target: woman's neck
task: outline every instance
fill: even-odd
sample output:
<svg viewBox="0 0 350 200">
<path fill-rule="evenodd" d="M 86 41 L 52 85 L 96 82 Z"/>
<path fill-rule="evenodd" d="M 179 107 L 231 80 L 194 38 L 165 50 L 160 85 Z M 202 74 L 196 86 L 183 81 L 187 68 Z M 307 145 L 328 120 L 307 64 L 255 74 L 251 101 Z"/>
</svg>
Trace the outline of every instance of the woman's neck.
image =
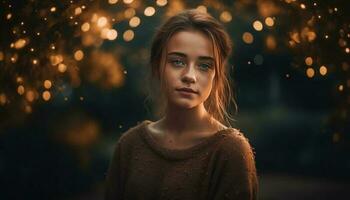
<svg viewBox="0 0 350 200">
<path fill-rule="evenodd" d="M 213 123 L 213 120 L 209 113 L 206 110 L 203 104 L 200 104 L 199 106 L 189 109 L 183 109 L 175 107 L 168 106 L 166 112 L 165 116 L 161 119 L 162 123 L 162 128 L 166 130 L 170 133 L 176 134 L 178 136 L 191 132 L 195 131 L 206 130 L 208 126 L 211 127 L 213 126 L 208 123 Z"/>
</svg>

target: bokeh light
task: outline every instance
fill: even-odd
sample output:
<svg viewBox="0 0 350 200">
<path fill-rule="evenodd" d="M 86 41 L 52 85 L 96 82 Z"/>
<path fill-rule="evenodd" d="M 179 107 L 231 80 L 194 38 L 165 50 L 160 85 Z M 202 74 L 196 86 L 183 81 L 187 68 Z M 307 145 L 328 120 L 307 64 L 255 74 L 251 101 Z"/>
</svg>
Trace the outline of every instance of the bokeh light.
<svg viewBox="0 0 350 200">
<path fill-rule="evenodd" d="M 146 16 L 153 16 L 155 13 L 155 8 L 151 6 L 150 6 L 146 8 L 145 7 L 144 14 Z"/>
<path fill-rule="evenodd" d="M 74 56 L 75 60 L 79 61 L 83 59 L 84 55 L 83 51 L 81 50 L 77 50 L 76 52 L 75 50 Z"/>
<path fill-rule="evenodd" d="M 253 22 L 253 26 L 256 31 L 261 31 L 263 28 L 263 24 L 259 21 L 258 20 Z"/>
<path fill-rule="evenodd" d="M 220 15 L 220 20 L 223 22 L 227 23 L 231 21 L 232 20 L 232 16 L 230 12 L 226 11 L 223 11 Z"/>
<path fill-rule="evenodd" d="M 244 42 L 248 44 L 252 44 L 254 40 L 254 38 L 252 34 L 248 32 L 244 32 L 246 33 L 243 33 L 242 38 Z"/>
<path fill-rule="evenodd" d="M 128 42 L 129 41 L 133 40 L 134 36 L 134 31 L 132 30 L 128 30 L 124 32 L 123 35 L 123 39 Z"/>
</svg>

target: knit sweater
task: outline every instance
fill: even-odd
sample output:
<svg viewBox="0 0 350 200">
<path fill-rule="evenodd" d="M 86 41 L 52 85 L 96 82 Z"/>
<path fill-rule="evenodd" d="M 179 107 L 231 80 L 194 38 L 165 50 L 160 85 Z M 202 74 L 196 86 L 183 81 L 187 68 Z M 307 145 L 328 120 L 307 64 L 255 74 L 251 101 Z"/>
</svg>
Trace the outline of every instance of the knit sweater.
<svg viewBox="0 0 350 200">
<path fill-rule="evenodd" d="M 200 143 L 185 149 L 169 149 L 161 145 L 151 136 L 148 128 L 146 127 L 151 121 L 145 120 L 123 133 L 116 143 L 107 173 L 106 179 L 105 200 L 155 200 L 159 199 L 197 200 L 221 200 L 225 199 L 238 200 L 257 200 L 258 183 L 253 152 L 248 141 L 239 130 L 232 127 L 218 131 Z"/>
</svg>

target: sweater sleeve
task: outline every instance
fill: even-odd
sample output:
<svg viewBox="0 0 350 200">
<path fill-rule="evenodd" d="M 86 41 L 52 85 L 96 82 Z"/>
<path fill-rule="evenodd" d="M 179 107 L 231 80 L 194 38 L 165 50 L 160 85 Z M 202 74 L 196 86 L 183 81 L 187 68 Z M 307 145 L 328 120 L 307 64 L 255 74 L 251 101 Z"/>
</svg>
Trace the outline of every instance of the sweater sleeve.
<svg viewBox="0 0 350 200">
<path fill-rule="evenodd" d="M 227 140 L 230 142 L 225 142 L 221 147 L 220 155 L 218 155 L 217 161 L 213 170 L 209 190 L 209 200 L 221 200 L 225 199 L 238 200 L 257 200 L 258 182 L 253 152 L 246 138 L 240 134 L 235 135 L 232 140 Z"/>
<path fill-rule="evenodd" d="M 121 150 L 120 139 L 116 144 L 107 172 L 105 186 L 105 193 L 104 200 L 115 200 L 122 199 L 122 195 L 121 174 L 121 165 L 120 167 L 121 161 L 121 156 L 120 158 L 121 152 Z"/>
</svg>

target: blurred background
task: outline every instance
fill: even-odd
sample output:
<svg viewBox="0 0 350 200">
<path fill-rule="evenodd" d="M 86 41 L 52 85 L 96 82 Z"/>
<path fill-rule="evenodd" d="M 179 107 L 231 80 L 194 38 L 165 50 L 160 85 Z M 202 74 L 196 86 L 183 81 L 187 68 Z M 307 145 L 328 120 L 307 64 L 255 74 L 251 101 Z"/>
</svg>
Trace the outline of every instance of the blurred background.
<svg viewBox="0 0 350 200">
<path fill-rule="evenodd" d="M 211 14 L 225 25 L 233 40 L 234 50 L 230 60 L 230 75 L 233 79 L 232 85 L 236 94 L 238 109 L 233 126 L 241 130 L 249 140 L 256 153 L 256 162 L 260 184 L 259 198 L 263 200 L 292 199 L 348 199 L 350 184 L 350 44 L 350 0 L 219 0 L 215 1 L 205 0 L 81 0 L 53 0 L 49 1 L 29 0 L 18 1 L 10 0 L 1 0 L 0 5 L 0 193 L 0 199 L 48 199 L 67 200 L 86 199 L 97 200 L 103 198 L 105 175 L 115 142 L 123 132 L 145 119 L 157 120 L 145 100 L 147 93 L 145 89 L 151 38 L 162 20 L 186 8 L 195 8 Z"/>
</svg>

